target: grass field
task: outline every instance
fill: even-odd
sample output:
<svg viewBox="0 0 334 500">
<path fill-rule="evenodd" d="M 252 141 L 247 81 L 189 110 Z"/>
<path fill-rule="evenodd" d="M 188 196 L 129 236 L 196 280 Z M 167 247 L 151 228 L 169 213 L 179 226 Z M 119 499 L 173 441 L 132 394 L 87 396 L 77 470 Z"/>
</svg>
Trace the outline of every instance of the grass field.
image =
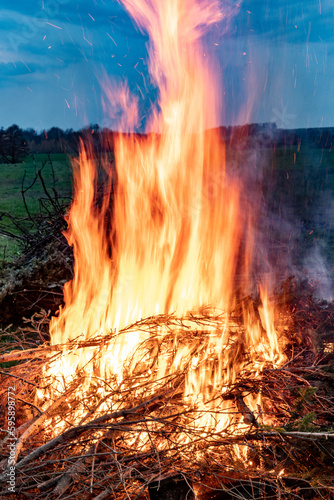
<svg viewBox="0 0 334 500">
<path fill-rule="evenodd" d="M 70 201 L 71 195 L 71 166 L 69 157 L 65 154 L 54 154 L 50 155 L 36 154 L 33 161 L 32 157 L 27 157 L 24 162 L 12 165 L 8 164 L 0 164 L 0 215 L 8 212 L 11 216 L 23 219 L 27 217 L 27 214 L 22 195 L 22 189 L 25 190 L 33 183 L 36 175 L 36 171 L 42 169 L 42 173 L 47 189 L 52 191 L 53 186 L 61 196 Z M 39 199 L 47 198 L 41 182 L 38 178 L 34 185 L 25 194 L 27 206 L 31 214 L 35 214 L 39 209 Z M 11 257 L 19 252 L 18 246 L 10 239 L 0 235 L 0 259 Z M 9 224 L 8 229 L 15 231 L 14 225 Z"/>
<path fill-rule="evenodd" d="M 50 159 L 45 155 L 35 155 L 35 166 L 31 157 L 26 159 L 23 163 L 12 165 L 4 164 L 0 164 L 0 207 L 2 212 L 9 212 L 17 217 L 26 216 L 26 213 L 22 198 L 21 192 L 22 188 L 25 189 L 33 182 L 36 174 L 36 167 L 39 171 L 43 166 L 42 173 L 47 187 L 51 188 L 53 184 L 52 170 L 50 160 L 51 159 L 53 168 L 55 175 L 55 187 L 61 196 L 71 196 L 71 172 L 70 161 L 67 155 L 63 154 L 56 154 L 50 155 Z M 27 193 L 27 203 L 32 213 L 38 209 L 38 198 L 45 196 L 41 182 L 37 181 L 33 187 Z M 22 185 L 23 179 L 25 184 Z"/>
<path fill-rule="evenodd" d="M 272 170 L 274 181 L 269 193 L 267 203 L 271 210 L 286 218 L 299 229 L 297 253 L 306 254 L 312 246 L 318 245 L 322 247 L 324 256 L 330 263 L 334 264 L 334 151 L 324 150 L 304 146 L 299 149 L 293 148 L 286 151 L 278 149 L 273 156 L 273 165 Z"/>
<path fill-rule="evenodd" d="M 267 207 L 268 213 L 283 221 L 281 233 L 293 229 L 294 235 L 280 234 L 278 238 L 293 238 L 293 247 L 297 260 L 302 259 L 313 246 L 319 244 L 326 260 L 334 262 L 334 152 L 313 147 L 304 143 L 300 148 L 295 147 L 272 149 L 248 149 L 241 151 L 227 150 L 227 164 L 236 170 L 236 175 L 242 175 L 255 169 L 257 180 Z M 23 178 L 25 190 L 33 181 L 37 170 L 42 169 L 46 186 L 51 191 L 53 186 L 61 196 L 70 201 L 71 193 L 71 166 L 69 157 L 64 154 L 54 154 L 49 157 L 45 155 L 35 155 L 35 164 L 30 156 L 22 164 L 12 165 L 0 164 L 0 215 L 7 212 L 15 217 L 24 218 L 28 216 L 21 195 Z M 32 214 L 39 210 L 39 199 L 47 198 L 39 179 L 26 193 L 27 205 Z M 17 245 L 7 238 L 0 236 L 0 260 L 8 259 L 19 252 Z"/>
</svg>

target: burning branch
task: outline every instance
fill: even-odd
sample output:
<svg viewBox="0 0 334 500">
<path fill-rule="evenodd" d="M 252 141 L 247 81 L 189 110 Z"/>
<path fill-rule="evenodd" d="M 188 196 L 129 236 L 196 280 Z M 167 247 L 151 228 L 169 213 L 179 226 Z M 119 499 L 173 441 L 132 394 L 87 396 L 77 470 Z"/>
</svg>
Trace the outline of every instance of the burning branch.
<svg viewBox="0 0 334 500">
<path fill-rule="evenodd" d="M 258 423 L 256 418 L 253 413 L 248 407 L 245 403 L 241 395 L 237 395 L 236 398 L 237 408 L 238 406 L 239 411 L 243 414 L 244 418 L 244 423 L 248 424 L 249 425 L 253 425 L 258 428 Z"/>
<path fill-rule="evenodd" d="M 73 163 L 75 192 L 64 233 L 74 255 L 73 279 L 64 285 L 64 303 L 49 324 L 50 344 L 38 346 L 43 339 L 39 325 L 35 334 L 35 351 L 21 339 L 13 352 L 6 345 L 0 362 L 21 362 L 10 369 L 9 378 L 16 377 L 18 400 L 26 400 L 21 417 L 24 422 L 17 430 L 17 440 L 10 464 L 4 459 L 1 479 L 5 480 L 9 465 L 16 469 L 18 494 L 54 497 L 102 498 L 111 492 L 115 499 L 143 499 L 147 493 L 153 497 L 163 481 L 166 487 L 181 476 L 185 493 L 205 499 L 210 488 L 238 497 L 244 488 L 248 496 L 268 495 L 289 498 L 292 480 L 293 495 L 298 494 L 294 475 L 300 473 L 304 487 L 307 468 L 318 464 L 318 449 L 332 460 L 333 420 L 333 399 L 319 383 L 314 366 L 325 368 L 305 331 L 294 333 L 291 315 L 270 298 L 268 281 L 258 286 L 256 300 L 250 297 L 257 271 L 257 215 L 262 203 L 247 191 L 248 183 L 226 171 L 225 148 L 218 129 L 206 130 L 217 122 L 220 105 L 214 67 L 199 36 L 223 18 L 217 0 L 121 0 L 138 24 L 150 36 L 149 67 L 151 78 L 158 88 L 158 103 L 145 137 L 129 133 L 115 135 L 115 160 L 118 178 L 107 160 L 103 164 L 107 179 L 98 197 L 98 166 L 89 147 L 82 144 L 79 159 Z M 126 113 L 119 128 L 128 132 L 139 122 L 137 103 L 124 88 L 118 90 L 119 103 Z M 114 113 L 116 92 L 104 86 L 105 98 Z M 36 173 L 48 198 L 45 202 L 53 204 L 40 172 Z M 323 480 L 314 488 L 307 478 L 307 491 L 322 490 Z M 292 356 L 296 362 L 293 367 L 288 364 Z M 329 479 L 327 489 L 334 487 Z"/>
<path fill-rule="evenodd" d="M 133 400 L 133 405 L 105 413 L 103 406 L 88 394 L 80 401 L 72 398 L 80 379 L 69 385 L 68 392 L 48 402 L 43 414 L 26 421 L 18 430 L 16 474 L 18 492 L 23 493 L 34 492 L 35 498 L 44 498 L 48 494 L 64 496 L 74 491 L 83 498 L 107 494 L 109 490 L 119 498 L 124 498 L 125 491 L 132 499 L 146 490 L 147 486 L 170 470 L 177 476 L 181 473 L 191 481 L 199 498 L 209 498 L 210 488 L 231 491 L 247 485 L 245 476 L 262 491 L 274 492 L 279 478 L 282 498 L 289 498 L 291 487 L 298 488 L 298 475 L 305 466 L 311 467 L 319 458 L 319 448 L 330 458 L 334 434 L 329 424 L 334 418 L 334 401 L 328 394 L 327 384 L 332 382 L 326 373 L 330 354 L 320 360 L 317 352 L 311 354 L 302 344 L 294 354 L 294 367 L 287 365 L 284 369 L 264 370 L 260 378 L 252 381 L 243 373 L 222 397 L 229 407 L 217 407 L 217 418 L 227 412 L 239 414 L 246 421 L 242 431 L 237 435 L 232 427 L 223 433 L 194 426 L 200 415 L 211 413 L 212 409 L 194 405 L 187 406 L 183 400 L 184 374 L 172 375 L 164 380 L 164 386 L 143 380 L 140 387 L 133 377 L 131 387 L 125 382 L 111 391 L 105 402 L 114 400 L 117 393 L 120 407 Z M 31 392 L 40 374 L 41 360 L 33 358 L 8 370 L 8 382 L 19 373 L 17 397 L 33 403 L 35 390 Z M 215 320 L 198 316 L 197 328 L 191 329 L 185 319 L 163 316 L 144 321 L 125 329 L 127 333 L 137 328 L 148 330 L 154 338 L 163 324 L 183 326 L 183 334 L 190 338 L 198 333 L 198 329 Z M 262 394 L 261 412 L 257 415 L 246 404 L 249 393 L 257 394 L 260 390 Z M 53 438 L 54 418 L 59 414 L 68 427 Z M 246 473 L 241 459 L 234 455 L 235 446 L 247 450 L 249 464 Z M 73 410 L 84 405 L 86 410 L 79 425 L 72 426 Z M 325 491 L 330 483 L 314 486 L 304 480 L 302 487 L 309 491 Z M 58 349 L 48 351 L 45 345 L 45 352 L 51 363 L 54 351 L 59 356 L 64 346 L 52 346 Z M 268 426 L 261 422 L 268 417 L 276 422 L 276 426 Z M 38 387 L 46 389 L 48 381 L 40 379 Z M 39 444 L 35 438 L 42 433 L 45 441 Z M 318 392 L 309 390 L 317 380 Z M 306 417 L 313 412 L 317 416 L 306 422 Z M 215 475 L 220 483 L 210 483 Z M 5 467 L 0 479 L 6 479 Z M 153 397 L 143 397 L 148 391 Z M 312 366 L 312 360 L 319 360 Z"/>
</svg>

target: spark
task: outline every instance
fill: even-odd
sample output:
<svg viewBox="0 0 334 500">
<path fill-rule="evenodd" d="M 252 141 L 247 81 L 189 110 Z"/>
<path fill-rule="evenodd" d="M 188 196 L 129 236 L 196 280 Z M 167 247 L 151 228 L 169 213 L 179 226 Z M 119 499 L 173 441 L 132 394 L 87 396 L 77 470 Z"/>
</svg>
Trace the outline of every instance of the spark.
<svg viewBox="0 0 334 500">
<path fill-rule="evenodd" d="M 78 96 L 74 95 L 74 99 L 75 113 L 77 117 L 78 108 L 77 105 L 77 97 Z"/>
<path fill-rule="evenodd" d="M 70 109 L 70 106 L 67 100 L 65 98 L 65 101 L 67 105 L 68 109 Z"/>
<path fill-rule="evenodd" d="M 25 66 L 28 70 L 30 73 L 31 71 L 31 70 L 25 62 L 21 59 L 20 60 Z"/>
<path fill-rule="evenodd" d="M 79 51 L 87 62 L 88 62 L 88 60 L 84 52 L 82 51 L 84 50 L 79 49 Z"/>
<path fill-rule="evenodd" d="M 92 44 L 89 40 L 85 38 L 85 35 L 83 35 L 84 40 L 91 46 L 92 46 Z"/>
<path fill-rule="evenodd" d="M 108 32 L 106 32 L 108 37 L 113 41 L 113 42 L 117 47 L 117 43 L 115 41 Z"/>
<path fill-rule="evenodd" d="M 32 89 L 29 87 L 26 88 L 31 92 L 32 92 Z"/>
<path fill-rule="evenodd" d="M 144 95 L 139 85 L 137 83 L 136 85 L 141 95 L 142 99 L 144 99 Z"/>
<path fill-rule="evenodd" d="M 148 94 L 147 84 L 146 86 L 146 81 L 145 77 L 143 73 L 136 69 L 140 75 L 141 75 L 143 79 L 143 83 L 146 91 Z M 140 59 L 142 59 L 141 57 Z"/>
<path fill-rule="evenodd" d="M 88 12 L 89 17 L 95 22 L 95 20 L 91 14 L 89 13 Z"/>
<path fill-rule="evenodd" d="M 60 30 L 62 30 L 62 28 L 56 25 L 49 22 L 47 22 L 45 23 Z"/>
</svg>

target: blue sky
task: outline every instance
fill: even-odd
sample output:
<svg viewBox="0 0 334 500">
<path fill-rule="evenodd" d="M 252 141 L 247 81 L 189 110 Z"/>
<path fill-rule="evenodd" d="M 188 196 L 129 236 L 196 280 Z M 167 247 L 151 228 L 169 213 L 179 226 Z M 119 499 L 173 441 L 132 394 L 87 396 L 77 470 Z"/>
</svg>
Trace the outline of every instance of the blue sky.
<svg viewBox="0 0 334 500">
<path fill-rule="evenodd" d="M 1 0 L 0 17 L 0 126 L 6 127 L 14 123 L 26 128 L 48 129 L 52 126 L 78 129 L 90 123 L 97 123 L 113 127 L 117 126 L 104 113 L 102 108 L 100 82 L 105 71 L 111 79 L 128 82 L 130 89 L 140 97 L 142 114 L 146 113 L 149 103 L 157 96 L 147 74 L 147 38 L 138 31 L 117 0 L 17 0 Z M 210 35 L 216 44 L 213 50 L 218 61 L 217 74 L 222 75 L 221 89 L 224 94 L 224 111 L 220 124 L 233 124 L 247 122 L 274 122 L 280 127 L 334 126 L 334 0 L 244 0 L 228 25 L 215 27 Z"/>
</svg>

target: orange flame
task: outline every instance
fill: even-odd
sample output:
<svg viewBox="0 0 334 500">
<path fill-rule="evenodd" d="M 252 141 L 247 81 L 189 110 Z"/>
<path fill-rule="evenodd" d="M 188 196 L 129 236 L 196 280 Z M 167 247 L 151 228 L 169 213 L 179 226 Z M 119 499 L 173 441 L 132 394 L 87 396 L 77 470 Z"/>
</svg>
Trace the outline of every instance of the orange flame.
<svg viewBox="0 0 334 500">
<path fill-rule="evenodd" d="M 68 218 L 69 229 L 66 234 L 69 244 L 73 246 L 75 260 L 74 279 L 64 287 L 65 306 L 51 322 L 50 332 L 53 345 L 78 338 L 88 339 L 113 332 L 115 337 L 96 354 L 99 362 L 87 363 L 93 352 L 67 353 L 48 368 L 55 374 L 62 371 L 66 380 L 71 380 L 79 370 L 86 370 L 85 390 L 89 390 L 91 377 L 117 376 L 120 382 L 129 359 L 140 355 L 137 350 L 149 333 L 138 330 L 126 335 L 116 336 L 119 330 L 143 318 L 162 313 L 172 313 L 186 318 L 189 312 L 208 305 L 222 312 L 218 327 L 210 327 L 197 344 L 185 345 L 175 330 L 174 353 L 160 356 L 157 368 L 150 375 L 152 380 L 158 380 L 173 370 L 185 371 L 184 401 L 206 411 L 197 424 L 204 428 L 214 427 L 223 431 L 233 420 L 227 413 L 219 421 L 217 415 L 207 413 L 207 409 L 215 410 L 214 394 L 223 394 L 251 360 L 255 377 L 266 364 L 277 366 L 284 360 L 274 325 L 274 312 L 263 289 L 261 293 L 262 303 L 258 318 L 250 306 L 244 309 L 244 329 L 240 329 L 229 317 L 235 294 L 236 274 L 243 274 L 245 291 L 251 279 L 254 246 L 251 214 L 245 211 L 242 184 L 230 178 L 225 170 L 225 150 L 217 129 L 206 130 L 219 122 L 219 92 L 210 59 L 205 53 L 200 38 L 211 25 L 220 21 L 223 17 L 217 1 L 183 0 L 121 0 L 138 24 L 150 36 L 149 67 L 151 76 L 159 90 L 159 110 L 154 112 L 148 125 L 149 135 L 141 138 L 133 134 L 118 134 L 115 140 L 115 159 L 117 170 L 117 186 L 113 204 L 112 233 L 108 225 L 110 219 L 112 174 L 101 207 L 96 202 L 97 167 L 83 147 L 78 162 L 74 165 L 75 197 Z M 122 129 L 129 130 L 138 120 L 138 107 L 126 88 L 116 94 L 125 107 Z M 104 84 L 104 90 L 111 109 L 115 104 L 115 92 Z M 257 408 L 259 397 L 247 396 L 247 403 L 253 411 Z M 161 337 L 168 333 L 161 328 Z"/>
</svg>

